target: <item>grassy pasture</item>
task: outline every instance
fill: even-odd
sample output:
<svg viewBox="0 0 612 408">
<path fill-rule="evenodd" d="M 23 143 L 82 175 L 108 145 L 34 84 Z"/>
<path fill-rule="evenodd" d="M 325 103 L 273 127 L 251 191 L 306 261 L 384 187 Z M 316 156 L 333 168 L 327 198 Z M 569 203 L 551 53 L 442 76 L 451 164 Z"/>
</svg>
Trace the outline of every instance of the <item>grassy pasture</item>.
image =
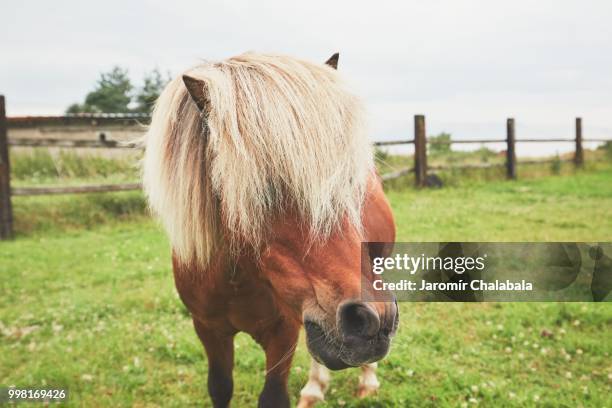
<svg viewBox="0 0 612 408">
<path fill-rule="evenodd" d="M 187 313 L 175 293 L 171 276 L 168 243 L 160 229 L 145 214 L 144 200 L 138 191 L 99 195 L 14 198 L 18 235 L 13 242 L 0 243 L 0 385 L 70 387 L 70 406 L 94 406 L 175 407 L 210 405 L 205 392 L 206 362 Z M 509 303 L 465 304 L 405 303 L 401 305 L 401 326 L 390 355 L 380 364 L 379 375 L 382 387 L 378 396 L 359 401 L 355 398 L 358 370 L 334 372 L 326 406 L 568 406 L 611 406 L 612 386 L 612 307 L 608 304 Z M 426 191 L 392 188 L 387 192 L 397 218 L 398 240 L 525 241 L 612 241 L 612 167 L 603 165 L 565 175 L 509 182 L 463 181 L 461 185 Z M 234 407 L 254 406 L 263 383 L 264 356 L 248 335 L 237 335 Z M 289 388 L 294 402 L 306 380 L 309 358 L 301 341 L 292 371 Z"/>
</svg>

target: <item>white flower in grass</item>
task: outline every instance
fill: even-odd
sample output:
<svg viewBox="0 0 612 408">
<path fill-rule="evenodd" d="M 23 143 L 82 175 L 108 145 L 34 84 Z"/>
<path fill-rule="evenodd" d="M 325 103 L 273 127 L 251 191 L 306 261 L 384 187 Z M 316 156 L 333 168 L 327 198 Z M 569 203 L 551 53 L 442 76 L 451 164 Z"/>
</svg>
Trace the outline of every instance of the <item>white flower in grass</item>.
<svg viewBox="0 0 612 408">
<path fill-rule="evenodd" d="M 582 355 L 583 354 L 583 350 L 579 348 L 576 350 L 576 354 L 578 355 Z"/>
<path fill-rule="evenodd" d="M 565 378 L 570 379 L 573 377 L 572 373 L 569 371 L 568 370 L 565 374 Z"/>
<path fill-rule="evenodd" d="M 533 396 L 533 400 L 534 402 L 538 402 L 540 400 L 540 396 L 536 394 L 536 395 Z"/>
<path fill-rule="evenodd" d="M 478 393 L 479 391 L 479 387 L 476 385 L 472 385 L 471 387 L 471 391 L 474 393 Z"/>
<path fill-rule="evenodd" d="M 512 348 L 510 347 L 506 347 L 505 350 L 506 353 L 512 353 Z"/>
<path fill-rule="evenodd" d="M 89 374 L 83 374 L 81 377 L 82 380 L 85 381 L 89 382 L 93 380 L 93 375 Z"/>
<path fill-rule="evenodd" d="M 474 404 L 478 404 L 478 400 L 475 398 L 472 397 L 468 399 L 469 403 Z"/>
<path fill-rule="evenodd" d="M 573 321 L 572 324 L 572 325 L 576 327 L 580 326 L 581 323 L 580 320 L 577 319 Z"/>
<path fill-rule="evenodd" d="M 508 394 L 508 398 L 510 399 L 514 399 L 516 396 L 517 395 L 513 392 L 509 392 Z"/>
</svg>

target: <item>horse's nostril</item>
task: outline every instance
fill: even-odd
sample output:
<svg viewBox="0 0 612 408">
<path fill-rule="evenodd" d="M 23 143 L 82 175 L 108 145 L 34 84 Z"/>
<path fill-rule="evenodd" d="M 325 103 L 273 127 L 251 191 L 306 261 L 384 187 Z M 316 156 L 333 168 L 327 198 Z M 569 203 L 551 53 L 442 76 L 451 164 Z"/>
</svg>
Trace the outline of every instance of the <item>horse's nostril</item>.
<svg viewBox="0 0 612 408">
<path fill-rule="evenodd" d="M 338 325 L 343 335 L 347 336 L 368 337 L 372 337 L 376 335 L 380 328 L 380 320 L 376 312 L 370 307 L 367 304 L 359 302 L 352 302 L 341 305 L 338 312 Z"/>
</svg>

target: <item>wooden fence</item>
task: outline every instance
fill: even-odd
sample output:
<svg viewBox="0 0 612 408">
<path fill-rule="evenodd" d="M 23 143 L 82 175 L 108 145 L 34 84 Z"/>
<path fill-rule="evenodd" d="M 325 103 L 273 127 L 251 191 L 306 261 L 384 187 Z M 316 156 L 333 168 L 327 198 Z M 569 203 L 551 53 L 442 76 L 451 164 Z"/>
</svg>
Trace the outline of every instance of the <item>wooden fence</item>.
<svg viewBox="0 0 612 408">
<path fill-rule="evenodd" d="M 9 146 L 31 147 L 79 148 L 134 149 L 139 147 L 133 143 L 106 139 L 106 130 L 109 126 L 140 127 L 150 119 L 147 115 L 131 115 L 113 114 L 47 117 L 6 118 L 5 97 L 0 94 L 0 240 L 12 237 L 13 218 L 11 196 L 43 195 L 56 194 L 104 192 L 136 190 L 141 188 L 140 183 L 95 185 L 60 187 L 42 187 L 10 188 L 10 167 Z M 507 178 L 516 179 L 517 160 L 515 147 L 516 143 L 543 142 L 574 142 L 575 146 L 574 164 L 579 168 L 584 162 L 582 142 L 605 142 L 609 139 L 582 139 L 582 119 L 576 118 L 575 139 L 515 139 L 515 119 L 508 118 L 506 139 L 452 140 L 440 143 L 464 144 L 469 143 L 483 144 L 492 143 L 506 143 L 506 164 L 471 164 L 456 166 L 427 166 L 427 145 L 441 142 L 427 141 L 424 115 L 415 115 L 414 120 L 414 139 L 393 141 L 375 142 L 374 146 L 383 146 L 413 144 L 415 149 L 413 165 L 381 176 L 385 182 L 411 173 L 415 173 L 415 184 L 419 187 L 426 187 L 428 182 L 428 170 L 441 170 L 459 168 L 487 168 L 505 165 Z M 31 137 L 8 138 L 8 130 L 36 129 L 41 126 L 58 126 L 68 129 L 73 126 L 84 126 L 97 131 L 98 139 L 90 139 Z M 549 160 L 521 161 L 521 164 L 551 162 Z"/>
<path fill-rule="evenodd" d="M 506 120 L 506 139 L 472 139 L 441 141 L 426 141 L 425 115 L 415 115 L 414 120 L 414 139 L 400 140 L 396 141 L 374 142 L 375 146 L 384 146 L 410 144 L 414 144 L 414 151 L 413 166 L 381 176 L 384 181 L 396 178 L 414 172 L 416 187 L 427 187 L 428 170 L 471 169 L 479 169 L 497 167 L 505 167 L 507 179 L 517 179 L 517 166 L 516 143 L 568 142 L 575 144 L 575 151 L 573 159 L 564 161 L 572 161 L 576 167 L 583 167 L 584 160 L 583 142 L 608 142 L 612 139 L 598 138 L 582 138 L 582 119 L 578 117 L 575 121 L 575 138 L 523 139 L 516 139 L 515 130 L 515 121 L 512 117 Z M 502 143 L 506 145 L 505 162 L 498 164 L 492 163 L 452 165 L 427 166 L 427 145 L 436 144 L 479 144 Z M 551 163 L 555 160 L 522 160 L 519 164 L 528 164 Z"/>
</svg>

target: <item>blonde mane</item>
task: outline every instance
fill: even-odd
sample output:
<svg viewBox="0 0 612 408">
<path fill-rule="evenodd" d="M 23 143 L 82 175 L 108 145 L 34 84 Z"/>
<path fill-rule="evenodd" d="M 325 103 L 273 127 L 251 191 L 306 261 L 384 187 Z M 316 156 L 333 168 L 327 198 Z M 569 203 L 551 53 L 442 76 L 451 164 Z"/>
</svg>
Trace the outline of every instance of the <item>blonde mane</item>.
<svg viewBox="0 0 612 408">
<path fill-rule="evenodd" d="M 201 64 L 185 73 L 206 83 L 211 110 L 202 116 L 188 94 L 180 75 L 169 83 L 156 103 L 150 127 L 145 137 L 145 156 L 143 160 L 143 184 L 151 209 L 161 220 L 169 236 L 175 254 L 182 262 L 197 262 L 204 267 L 221 244 L 231 248 L 245 241 L 256 247 L 264 242 L 270 221 L 291 207 L 311 236 L 324 239 L 345 220 L 361 230 L 361 208 L 368 178 L 373 168 L 372 151 L 366 135 L 360 101 L 345 88 L 334 69 L 324 64 L 315 64 L 285 56 L 246 53 L 220 62 Z"/>
</svg>

